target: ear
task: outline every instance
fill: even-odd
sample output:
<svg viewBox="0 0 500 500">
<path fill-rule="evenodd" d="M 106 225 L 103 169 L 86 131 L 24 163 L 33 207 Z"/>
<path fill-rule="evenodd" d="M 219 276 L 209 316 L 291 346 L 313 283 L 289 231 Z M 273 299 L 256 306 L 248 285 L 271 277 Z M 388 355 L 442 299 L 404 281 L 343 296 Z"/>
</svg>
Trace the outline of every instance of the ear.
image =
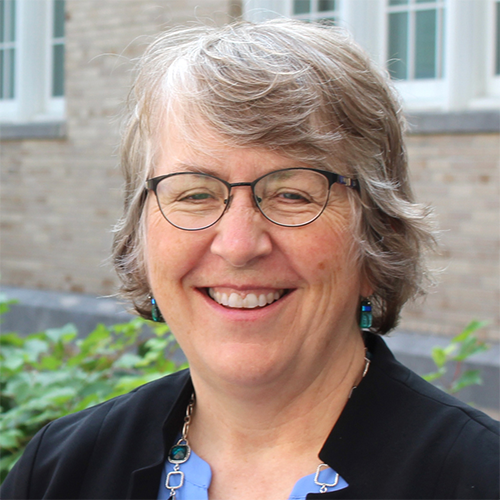
<svg viewBox="0 0 500 500">
<path fill-rule="evenodd" d="M 368 277 L 367 276 L 365 272 L 361 277 L 360 284 L 360 296 L 365 298 L 370 296 L 373 295 L 375 288 L 371 283 Z"/>
</svg>

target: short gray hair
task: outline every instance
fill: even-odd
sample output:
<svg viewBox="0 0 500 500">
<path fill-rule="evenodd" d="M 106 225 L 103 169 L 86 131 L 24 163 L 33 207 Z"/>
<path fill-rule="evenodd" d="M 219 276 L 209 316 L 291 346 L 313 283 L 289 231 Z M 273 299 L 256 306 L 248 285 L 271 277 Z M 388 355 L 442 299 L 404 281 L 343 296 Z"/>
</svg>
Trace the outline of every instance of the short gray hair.
<svg viewBox="0 0 500 500">
<path fill-rule="evenodd" d="M 435 231 L 429 209 L 415 202 L 409 182 L 407 158 L 403 137 L 405 126 L 400 104 L 391 87 L 387 74 L 375 67 L 361 48 L 342 29 L 311 23 L 281 19 L 258 24 L 243 22 L 222 27 L 177 28 L 160 34 L 148 48 L 138 64 L 137 76 L 130 96 L 121 149 L 121 162 L 126 181 L 124 213 L 116 228 L 113 250 L 115 266 L 122 283 L 121 293 L 133 303 L 135 311 L 144 317 L 151 318 L 150 292 L 144 259 L 144 207 L 146 196 L 143 183 L 152 173 L 160 142 L 159 131 L 168 120 L 175 120 L 176 127 L 188 141 L 195 142 L 195 126 L 201 121 L 231 145 L 263 147 L 293 158 L 358 179 L 361 187 L 359 195 L 349 190 L 356 221 L 354 230 L 361 267 L 373 288 L 373 332 L 385 334 L 396 326 L 402 307 L 408 299 L 423 293 L 429 276 L 424 255 L 435 245 Z"/>
</svg>

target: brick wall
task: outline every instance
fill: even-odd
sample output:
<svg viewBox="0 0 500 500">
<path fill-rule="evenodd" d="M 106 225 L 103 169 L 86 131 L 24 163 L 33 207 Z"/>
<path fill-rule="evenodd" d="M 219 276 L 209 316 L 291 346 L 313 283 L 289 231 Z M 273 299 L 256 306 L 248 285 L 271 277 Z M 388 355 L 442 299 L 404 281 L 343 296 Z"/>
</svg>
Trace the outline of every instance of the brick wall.
<svg viewBox="0 0 500 500">
<path fill-rule="evenodd" d="M 170 25 L 192 21 L 196 18 L 220 24 L 227 23 L 230 14 L 237 14 L 237 9 L 227 0 L 212 0 L 201 3 L 194 0 L 144 2 L 140 0 L 87 0 L 66 2 L 66 83 L 67 137 L 59 140 L 27 140 L 1 141 L 1 195 L 2 204 L 1 227 L 2 256 L 0 272 L 3 283 L 20 287 L 102 294 L 114 292 L 116 280 L 107 259 L 110 253 L 112 225 L 119 215 L 121 204 L 121 178 L 117 165 L 116 147 L 119 141 L 117 116 L 131 82 L 131 60 L 141 54 L 148 42 L 149 36 Z"/>
<path fill-rule="evenodd" d="M 453 135 L 431 135 L 409 136 L 408 147 L 414 186 L 418 199 L 433 205 L 442 231 L 440 256 L 433 261 L 435 267 L 443 269 L 438 286 L 431 293 L 424 302 L 407 307 L 401 327 L 406 329 L 434 334 L 454 335 L 472 319 L 489 320 L 491 325 L 482 333 L 487 338 L 500 340 L 500 204 L 499 181 L 500 134 L 457 134 Z"/>
</svg>

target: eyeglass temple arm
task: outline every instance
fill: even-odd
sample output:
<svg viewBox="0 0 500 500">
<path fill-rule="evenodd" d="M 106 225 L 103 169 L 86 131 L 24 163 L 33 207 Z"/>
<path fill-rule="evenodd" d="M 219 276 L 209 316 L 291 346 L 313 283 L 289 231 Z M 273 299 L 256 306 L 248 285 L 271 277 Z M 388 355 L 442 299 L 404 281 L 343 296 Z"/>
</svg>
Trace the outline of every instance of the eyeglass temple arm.
<svg viewBox="0 0 500 500">
<path fill-rule="evenodd" d="M 339 175 L 338 174 L 336 182 L 345 186 L 350 187 L 359 191 L 360 189 L 360 185 L 358 180 L 343 176 Z"/>
</svg>

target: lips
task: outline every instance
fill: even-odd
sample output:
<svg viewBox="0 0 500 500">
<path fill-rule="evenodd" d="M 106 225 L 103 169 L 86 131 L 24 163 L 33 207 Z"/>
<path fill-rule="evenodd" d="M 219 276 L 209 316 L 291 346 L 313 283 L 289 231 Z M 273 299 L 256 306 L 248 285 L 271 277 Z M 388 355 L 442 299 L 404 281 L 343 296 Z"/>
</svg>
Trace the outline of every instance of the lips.
<svg viewBox="0 0 500 500">
<path fill-rule="evenodd" d="M 208 288 L 208 294 L 213 300 L 222 305 L 231 308 L 246 309 L 250 309 L 267 306 L 278 300 L 285 294 L 285 290 L 283 289 L 276 290 L 265 293 L 245 293 L 245 294 L 234 292 L 222 292 L 215 290 L 212 288 Z"/>
</svg>

